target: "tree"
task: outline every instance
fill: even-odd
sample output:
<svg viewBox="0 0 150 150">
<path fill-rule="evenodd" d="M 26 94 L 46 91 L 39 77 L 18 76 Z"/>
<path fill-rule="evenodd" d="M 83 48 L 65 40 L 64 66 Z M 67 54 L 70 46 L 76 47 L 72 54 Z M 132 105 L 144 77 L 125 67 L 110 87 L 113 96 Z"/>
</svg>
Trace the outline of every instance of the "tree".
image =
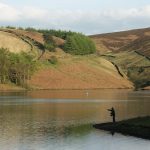
<svg viewBox="0 0 150 150">
<path fill-rule="evenodd" d="M 35 70 L 36 66 L 36 62 L 34 62 L 32 56 L 27 54 L 27 53 L 22 52 L 21 54 L 17 54 L 11 53 L 10 59 L 11 63 L 11 66 L 9 72 L 9 77 L 11 81 L 12 82 L 18 85 L 24 85 L 26 80 L 30 79 L 30 78 L 32 74 Z"/>
<path fill-rule="evenodd" d="M 8 55 L 9 53 L 7 49 L 1 48 L 0 51 L 0 83 L 6 83 L 6 82 L 8 75 L 8 71 L 10 63 L 9 62 Z"/>
<path fill-rule="evenodd" d="M 31 55 L 27 55 L 29 54 L 23 52 L 19 54 L 12 53 L 7 50 L 8 49 L 0 48 L 0 83 L 6 83 L 8 81 L 15 83 L 17 85 L 24 85 L 26 80 L 30 78 L 33 72 L 35 71 L 36 67 L 36 63 L 37 62 L 33 61 L 33 57 Z"/>
</svg>

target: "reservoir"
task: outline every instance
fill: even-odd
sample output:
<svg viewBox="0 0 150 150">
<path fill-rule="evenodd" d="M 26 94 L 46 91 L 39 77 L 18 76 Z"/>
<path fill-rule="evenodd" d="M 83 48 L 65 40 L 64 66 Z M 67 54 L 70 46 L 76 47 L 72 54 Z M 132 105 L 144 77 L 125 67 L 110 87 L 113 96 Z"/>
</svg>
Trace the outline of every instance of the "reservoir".
<svg viewBox="0 0 150 150">
<path fill-rule="evenodd" d="M 109 132 L 98 130 L 92 127 L 93 124 L 111 121 L 111 118 L 107 109 L 114 107 L 116 111 L 116 120 L 118 121 L 130 118 L 145 116 L 150 116 L 150 92 L 148 91 L 115 90 L 46 90 L 37 91 L 9 92 L 0 92 L 0 150 L 134 150 L 132 149 L 141 150 L 150 150 L 150 141 L 134 137 L 122 135 L 123 134 L 116 134 L 112 136 Z"/>
</svg>

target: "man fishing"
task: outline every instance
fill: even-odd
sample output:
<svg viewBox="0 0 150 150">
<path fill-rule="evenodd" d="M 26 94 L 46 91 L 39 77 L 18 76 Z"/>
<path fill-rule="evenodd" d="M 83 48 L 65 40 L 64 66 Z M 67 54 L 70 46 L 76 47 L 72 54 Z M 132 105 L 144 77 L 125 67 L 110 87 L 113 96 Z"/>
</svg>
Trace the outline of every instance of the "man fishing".
<svg viewBox="0 0 150 150">
<path fill-rule="evenodd" d="M 113 119 L 113 123 L 116 123 L 115 114 L 115 109 L 113 107 L 110 109 L 107 110 L 110 111 L 110 117 L 111 115 Z"/>
</svg>

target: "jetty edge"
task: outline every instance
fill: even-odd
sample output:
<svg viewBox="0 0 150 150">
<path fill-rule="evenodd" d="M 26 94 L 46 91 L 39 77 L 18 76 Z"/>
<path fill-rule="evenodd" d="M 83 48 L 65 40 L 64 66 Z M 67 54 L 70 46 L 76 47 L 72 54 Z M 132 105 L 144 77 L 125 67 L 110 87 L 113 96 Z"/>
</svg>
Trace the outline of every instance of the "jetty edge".
<svg viewBox="0 0 150 150">
<path fill-rule="evenodd" d="M 111 122 L 99 124 L 94 124 L 93 127 L 97 129 L 108 131 L 110 131 L 112 133 L 120 133 L 124 135 L 134 136 L 140 138 L 145 139 L 149 139 L 150 141 L 150 116 L 145 116 L 147 117 L 141 117 L 125 120 L 114 123 Z"/>
</svg>

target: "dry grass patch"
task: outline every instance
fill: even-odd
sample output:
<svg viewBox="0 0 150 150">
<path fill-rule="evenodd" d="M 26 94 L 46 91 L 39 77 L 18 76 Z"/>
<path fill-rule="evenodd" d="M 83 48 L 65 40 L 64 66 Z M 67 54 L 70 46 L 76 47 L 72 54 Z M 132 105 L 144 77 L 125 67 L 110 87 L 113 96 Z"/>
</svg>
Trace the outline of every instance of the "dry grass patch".
<svg viewBox="0 0 150 150">
<path fill-rule="evenodd" d="M 0 47 L 6 48 L 10 50 L 11 52 L 18 53 L 22 51 L 27 52 L 29 52 L 31 50 L 31 46 L 26 43 L 22 40 L 16 37 L 13 34 L 0 31 Z"/>
<path fill-rule="evenodd" d="M 48 68 L 42 69 L 35 73 L 32 78 L 29 82 L 29 86 L 34 88 L 41 89 L 89 89 L 110 88 L 133 88 L 132 83 L 125 79 L 120 76 L 114 66 L 109 62 L 105 60 L 98 57 L 96 57 L 92 55 L 93 56 L 86 56 L 81 58 L 81 56 L 77 56 L 73 57 L 71 56 L 64 60 L 62 58 L 57 61 L 59 61 L 59 65 L 55 66 L 51 66 Z"/>
</svg>

